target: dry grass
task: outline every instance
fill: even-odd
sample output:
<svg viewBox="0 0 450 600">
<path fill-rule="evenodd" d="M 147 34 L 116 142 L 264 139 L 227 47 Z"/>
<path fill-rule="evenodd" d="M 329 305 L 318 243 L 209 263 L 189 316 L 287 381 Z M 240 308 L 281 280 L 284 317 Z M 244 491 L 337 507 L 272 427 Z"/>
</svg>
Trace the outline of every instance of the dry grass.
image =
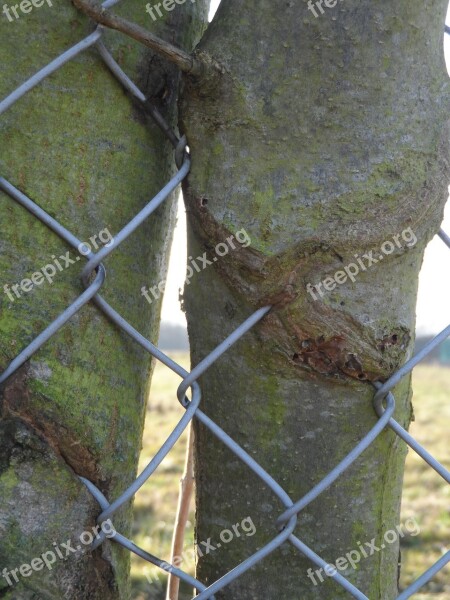
<svg viewBox="0 0 450 600">
<path fill-rule="evenodd" d="M 404 538 L 402 553 L 403 564 L 401 584 L 405 586 L 411 583 L 450 547 L 450 490 L 448 485 L 411 450 L 407 459 L 402 513 L 403 519 L 414 517 L 422 532 L 416 537 Z M 186 435 L 184 435 L 151 479 L 138 494 L 135 501 L 135 520 L 133 538 L 137 544 L 151 551 L 164 560 L 169 560 L 173 521 L 177 504 L 178 486 L 182 471 L 186 446 Z M 433 366 L 418 366 L 414 373 L 414 402 L 416 419 L 411 428 L 412 433 L 434 456 L 448 467 L 450 463 L 450 404 L 447 397 L 450 386 L 450 370 Z M 144 467 L 156 452 L 183 413 L 175 394 L 180 379 L 164 366 L 157 364 L 149 404 L 140 469 Z M 132 600 L 164 600 L 166 578 L 160 575 L 160 571 L 139 558 L 132 556 Z M 440 573 L 415 596 L 415 600 L 450 600 L 450 570 L 449 566 Z M 193 513 L 188 527 L 185 548 L 192 547 L 193 539 Z M 192 590 L 182 584 L 180 600 L 190 599 Z M 180 354 L 173 357 L 187 368 L 189 363 L 187 355 Z M 193 566 L 187 559 L 180 567 L 192 572 Z"/>
<path fill-rule="evenodd" d="M 416 537 L 406 538 L 402 551 L 402 577 L 401 582 L 405 585 L 411 583 L 445 553 L 450 549 L 450 487 L 419 457 L 411 450 L 407 458 L 402 509 L 404 517 L 414 517 L 422 532 Z M 414 370 L 413 378 L 415 422 L 411 425 L 410 432 L 431 454 L 448 468 L 450 464 L 450 404 L 448 396 L 450 385 L 450 369 L 441 368 L 436 366 L 421 365 Z M 450 569 L 448 564 L 445 569 L 435 576 L 414 598 L 418 600 L 450 600 Z"/>
<path fill-rule="evenodd" d="M 135 500 L 135 518 L 133 534 L 133 541 L 162 559 L 169 562 L 174 518 L 177 508 L 179 481 L 183 470 L 187 438 L 186 431 L 151 478 L 138 493 Z M 164 365 L 156 364 L 148 407 L 140 466 L 140 471 L 146 466 L 168 436 L 184 412 L 176 397 L 176 390 L 182 380 Z M 167 579 L 160 570 L 134 555 L 132 561 L 132 600 L 163 600 Z M 185 354 L 172 354 L 171 357 L 184 367 L 189 369 L 189 357 Z M 186 534 L 185 548 L 193 545 L 193 513 Z M 181 586 L 180 600 L 192 598 L 192 589 Z M 185 570 L 193 572 L 193 564 L 186 562 L 179 566 Z"/>
</svg>

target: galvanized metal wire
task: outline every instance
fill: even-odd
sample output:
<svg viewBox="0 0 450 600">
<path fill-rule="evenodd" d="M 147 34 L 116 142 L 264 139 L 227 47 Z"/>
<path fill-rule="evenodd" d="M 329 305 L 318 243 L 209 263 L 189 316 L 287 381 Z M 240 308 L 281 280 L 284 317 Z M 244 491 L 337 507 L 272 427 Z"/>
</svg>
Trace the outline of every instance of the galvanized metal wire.
<svg viewBox="0 0 450 600">
<path fill-rule="evenodd" d="M 178 171 L 157 195 L 115 235 L 113 243 L 95 253 L 89 252 L 81 277 L 86 289 L 25 348 L 21 351 L 0 376 L 0 384 L 4 383 L 77 313 L 91 301 L 114 323 L 152 356 L 180 376 L 182 380 L 177 391 L 177 397 L 185 412 L 163 445 L 136 479 L 121 495 L 110 502 L 96 486 L 85 478 L 79 478 L 97 501 L 101 510 L 97 520 L 98 525 L 113 517 L 120 507 L 130 500 L 151 477 L 193 419 L 197 419 L 221 442 L 231 450 L 273 493 L 286 508 L 274 524 L 274 537 L 267 544 L 212 584 L 206 585 L 191 575 L 137 546 L 130 540 L 118 532 L 110 539 L 164 571 L 171 573 L 197 590 L 197 600 L 214 599 L 214 594 L 228 585 L 284 544 L 290 543 L 319 568 L 327 568 L 327 562 L 303 542 L 295 533 L 297 518 L 300 512 L 328 488 L 345 472 L 388 426 L 416 453 L 450 485 L 450 472 L 432 456 L 393 418 L 395 399 L 391 391 L 408 373 L 450 335 L 450 325 L 446 328 L 384 383 L 375 384 L 374 397 L 374 425 L 345 458 L 302 498 L 294 501 L 276 480 L 217 424 L 200 409 L 201 390 L 197 382 L 200 376 L 270 311 L 270 305 L 258 309 L 194 368 L 190 373 L 166 355 L 128 323 L 99 293 L 105 282 L 106 269 L 101 262 L 138 228 L 165 201 L 189 173 L 191 162 L 184 138 L 179 139 L 156 108 L 152 107 L 151 115 L 173 145 Z M 95 47 L 111 73 L 134 98 L 148 106 L 147 98 L 127 76 L 102 42 L 103 26 L 97 26 L 93 32 L 47 65 L 16 89 L 0 103 L 0 116 L 29 91 L 80 53 Z M 43 223 L 70 246 L 76 249 L 83 242 L 56 219 L 52 217 L 5 178 L 0 177 L 0 189 Z M 450 560 L 449 551 L 398 596 L 396 600 L 406 600 L 433 578 Z M 367 596 L 338 571 L 329 576 L 355 599 L 368 600 Z M 450 249 L 450 237 L 441 229 L 438 235 Z M 93 546 L 97 547 L 107 539 L 103 532 Z M 118 0 L 109 0 L 102 5 L 106 8 L 115 4 Z M 446 26 L 445 32 L 450 34 L 450 28 Z M 191 398 L 186 395 L 190 388 Z"/>
</svg>

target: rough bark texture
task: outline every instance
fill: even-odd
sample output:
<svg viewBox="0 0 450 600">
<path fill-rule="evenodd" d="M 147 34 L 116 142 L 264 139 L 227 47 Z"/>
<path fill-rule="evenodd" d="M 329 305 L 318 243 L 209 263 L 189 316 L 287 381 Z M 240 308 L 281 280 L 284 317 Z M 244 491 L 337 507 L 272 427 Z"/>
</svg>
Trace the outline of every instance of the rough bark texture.
<svg viewBox="0 0 450 600">
<path fill-rule="evenodd" d="M 90 479 L 113 501 L 135 477 L 144 417 L 146 390 L 151 368 L 150 356 L 109 323 L 94 306 L 86 306 L 5 385 L 0 394 L 0 569 L 15 569 L 70 539 L 76 547 L 78 535 L 94 526 L 99 507 L 75 475 Z M 172 150 L 144 110 L 129 99 L 93 49 L 86 51 L 42 83 L 6 113 L 0 120 L 1 173 L 84 241 L 106 228 L 114 236 L 148 201 L 174 173 Z M 165 275 L 174 218 L 174 202 L 169 201 L 106 261 L 107 280 L 101 294 L 142 333 L 154 341 L 157 337 L 160 303 L 149 305 L 141 295 L 141 286 L 157 284 Z M 68 1 L 51 7 L 46 4 L 10 23 L 2 14 L 0 53 L 2 68 L 0 97 L 4 97 L 20 83 L 91 31 L 92 26 Z M 5 578 L 0 578 L 0 596 L 6 600 L 128 598 L 129 552 L 107 542 L 100 549 L 81 558 L 80 553 L 26 577 L 19 575 L 20 583 L 10 589 Z M 0 299 L 0 371 L 84 289 L 79 280 L 82 262 L 56 275 L 52 285 L 46 283 L 12 301 L 2 291 Z M 0 194 L 0 261 L 1 285 L 19 283 L 69 249 L 58 238 L 6 195 Z M 128 74 L 170 119 L 174 119 L 179 72 L 123 35 L 107 32 L 103 39 Z M 192 49 L 204 27 L 207 2 L 188 3 L 153 23 L 142 3 L 128 2 L 117 10 L 188 50 Z M 113 520 L 118 531 L 130 533 L 130 505 Z"/>
<path fill-rule="evenodd" d="M 185 296 L 194 365 L 259 306 L 274 304 L 271 314 L 202 377 L 203 409 L 270 472 L 295 500 L 303 496 L 350 451 L 375 423 L 372 380 L 385 380 L 412 353 L 417 280 L 425 246 L 440 224 L 448 180 L 446 119 L 449 111 L 448 81 L 443 58 L 443 26 L 447 0 L 344 1 L 315 18 L 304 2 L 224 0 L 198 51 L 200 56 L 222 64 L 223 75 L 201 83 L 185 78 L 181 121 L 192 151 L 193 169 L 185 188 L 190 227 L 189 254 L 215 256 L 213 247 L 244 227 L 252 240 L 251 246 L 232 251 L 192 279 Z M 384 532 L 398 525 L 405 446 L 387 430 L 341 479 L 300 514 L 296 534 L 330 563 L 374 537 L 379 547 Z M 253 537 L 242 536 L 199 560 L 197 575 L 211 583 L 276 535 L 275 520 L 283 509 L 278 500 L 232 454 L 201 427 L 196 431 L 197 540 L 219 541 L 219 532 L 251 516 L 258 530 Z M 218 599 L 345 599 L 349 595 L 329 579 L 315 587 L 306 572 L 313 565 L 287 544 L 220 594 Z M 394 598 L 397 593 L 397 542 L 342 572 L 372 600 Z M 314 300 L 305 285 L 318 283 L 371 250 L 379 260 L 381 245 L 410 227 L 418 243 L 406 244 L 355 278 Z M 411 419 L 410 382 L 405 379 L 396 391 L 396 418 L 406 427 Z"/>
</svg>

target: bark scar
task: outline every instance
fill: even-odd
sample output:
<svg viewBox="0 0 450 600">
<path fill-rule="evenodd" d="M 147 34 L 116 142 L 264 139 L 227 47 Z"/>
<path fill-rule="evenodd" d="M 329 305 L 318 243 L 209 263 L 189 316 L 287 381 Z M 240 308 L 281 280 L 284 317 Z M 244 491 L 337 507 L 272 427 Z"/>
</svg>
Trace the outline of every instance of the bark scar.
<svg viewBox="0 0 450 600">
<path fill-rule="evenodd" d="M 31 402 L 31 394 L 28 386 L 29 370 L 29 363 L 25 363 L 0 389 L 0 410 L 1 418 L 17 418 L 23 421 L 44 440 L 57 456 L 61 457 L 64 461 L 76 474 L 87 478 L 97 485 L 102 485 L 102 481 L 96 461 L 92 453 L 84 447 L 82 441 L 72 432 L 62 425 L 57 423 L 47 414 L 43 411 L 37 411 Z"/>
</svg>

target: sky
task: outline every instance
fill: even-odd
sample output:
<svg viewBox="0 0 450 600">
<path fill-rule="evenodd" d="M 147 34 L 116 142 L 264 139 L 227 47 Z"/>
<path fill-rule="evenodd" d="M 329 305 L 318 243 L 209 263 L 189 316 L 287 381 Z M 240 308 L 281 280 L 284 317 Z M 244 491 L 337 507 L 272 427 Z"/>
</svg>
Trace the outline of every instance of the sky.
<svg viewBox="0 0 450 600">
<path fill-rule="evenodd" d="M 450 291 L 450 276 L 444 275 L 446 263 L 450 266 L 450 251 L 438 237 L 431 241 L 426 250 L 423 266 L 419 278 L 419 291 L 417 309 L 417 334 L 422 335 L 437 334 L 450 323 L 450 311 L 449 307 Z M 186 269 L 186 221 L 183 203 L 180 198 L 178 214 L 178 218 L 170 260 L 168 278 L 162 310 L 162 321 L 185 325 L 185 317 L 180 308 L 179 299 L 179 290 L 183 288 Z M 442 227 L 450 236 L 450 199 L 447 203 Z M 446 36 L 445 51 L 448 69 L 450 73 L 450 36 Z M 210 18 L 214 15 L 220 0 L 212 0 Z M 450 24 L 450 4 L 446 22 Z"/>
</svg>

